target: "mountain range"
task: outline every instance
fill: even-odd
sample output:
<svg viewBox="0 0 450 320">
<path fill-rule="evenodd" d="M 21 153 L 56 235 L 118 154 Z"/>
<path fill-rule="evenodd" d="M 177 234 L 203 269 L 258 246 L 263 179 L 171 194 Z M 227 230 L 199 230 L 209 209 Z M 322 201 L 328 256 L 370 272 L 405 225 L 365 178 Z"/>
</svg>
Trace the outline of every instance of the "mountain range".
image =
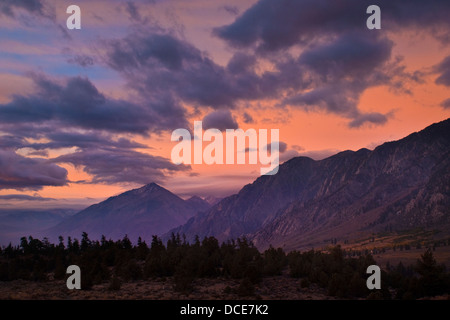
<svg viewBox="0 0 450 320">
<path fill-rule="evenodd" d="M 449 229 L 450 219 L 450 118 L 397 141 L 385 143 L 372 151 L 365 149 L 355 151 L 345 151 L 319 161 L 304 157 L 293 158 L 281 165 L 277 174 L 272 176 L 262 176 L 252 183 L 246 186 L 237 194 L 223 200 L 209 210 L 193 217 L 185 224 L 170 231 L 185 234 L 189 240 L 197 234 L 201 237 L 213 235 L 221 241 L 246 235 L 259 247 L 282 246 L 288 249 L 319 245 L 332 238 L 349 239 L 374 232 L 409 229 L 420 227 Z"/>
<path fill-rule="evenodd" d="M 151 239 L 151 235 L 160 235 L 166 240 L 172 232 L 186 235 L 188 240 L 193 240 L 197 234 L 200 238 L 213 235 L 221 241 L 246 236 L 262 249 L 271 245 L 288 249 L 302 248 L 320 245 L 332 239 L 347 240 L 376 232 L 401 230 L 422 227 L 450 231 L 450 118 L 397 141 L 384 143 L 373 150 L 344 151 L 325 159 L 318 161 L 305 157 L 296 157 L 280 165 L 278 173 L 272 176 L 262 176 L 242 188 L 237 194 L 227 197 L 212 205 L 199 197 L 183 200 L 169 191 L 154 183 L 124 193 L 92 206 L 68 218 L 49 230 L 52 235 L 80 235 L 84 230 L 94 239 L 103 234 L 107 237 L 117 238 L 127 234 L 131 239 L 140 236 L 144 239 Z"/>
<path fill-rule="evenodd" d="M 154 182 L 140 188 L 128 191 L 91 206 L 85 209 L 48 230 L 49 238 L 55 238 L 60 235 L 65 236 L 79 237 L 83 232 L 87 232 L 91 239 L 99 239 L 104 234 L 106 238 L 119 239 L 127 235 L 132 241 L 136 241 L 139 236 L 150 241 L 153 235 L 161 235 L 172 228 L 183 224 L 196 213 L 209 209 L 210 204 L 198 197 L 194 197 L 184 200 Z"/>
</svg>

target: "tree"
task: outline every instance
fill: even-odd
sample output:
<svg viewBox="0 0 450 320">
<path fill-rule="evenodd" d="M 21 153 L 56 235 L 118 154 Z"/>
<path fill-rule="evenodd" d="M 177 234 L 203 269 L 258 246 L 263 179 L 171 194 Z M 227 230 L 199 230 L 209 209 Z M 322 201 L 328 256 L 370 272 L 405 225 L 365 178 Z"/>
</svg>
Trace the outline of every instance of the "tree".
<svg viewBox="0 0 450 320">
<path fill-rule="evenodd" d="M 81 251 L 85 251 L 89 249 L 91 245 L 91 240 L 89 238 L 87 233 L 85 232 L 82 233 L 81 247 Z"/>
<path fill-rule="evenodd" d="M 61 236 L 58 237 L 59 242 L 58 247 L 59 249 L 63 250 L 65 249 L 64 242 L 64 238 Z"/>
<path fill-rule="evenodd" d="M 25 254 L 29 253 L 29 245 L 26 237 L 22 237 L 20 240 L 20 246 Z"/>
<path fill-rule="evenodd" d="M 141 237 L 139 237 L 138 240 L 136 254 L 137 259 L 141 260 L 145 260 L 149 252 L 149 249 L 145 241 L 142 241 Z"/>
<path fill-rule="evenodd" d="M 420 274 L 421 278 L 419 279 L 418 286 L 420 291 L 422 295 L 427 296 L 432 296 L 441 294 L 447 292 L 450 284 L 449 276 L 445 274 L 445 269 L 442 265 L 438 265 L 434 257 L 431 249 L 427 249 L 425 253 L 421 255 L 421 259 L 418 259 L 415 270 Z"/>
</svg>

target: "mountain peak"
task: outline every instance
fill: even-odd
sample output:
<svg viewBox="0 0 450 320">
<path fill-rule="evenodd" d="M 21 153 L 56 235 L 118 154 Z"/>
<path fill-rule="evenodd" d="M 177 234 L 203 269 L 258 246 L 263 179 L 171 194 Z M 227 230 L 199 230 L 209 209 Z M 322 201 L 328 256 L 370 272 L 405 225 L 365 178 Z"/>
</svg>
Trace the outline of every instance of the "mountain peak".
<svg viewBox="0 0 450 320">
<path fill-rule="evenodd" d="M 75 237 L 80 235 L 84 231 L 88 233 L 92 239 L 99 239 L 102 235 L 116 239 L 121 238 L 126 234 L 132 239 L 136 239 L 140 236 L 145 240 L 150 240 L 152 235 L 158 235 L 164 233 L 172 228 L 184 223 L 197 212 L 197 207 L 193 204 L 185 201 L 168 190 L 155 183 L 151 183 L 142 187 L 124 192 L 97 204 L 91 206 L 83 210 L 52 228 L 49 232 L 52 237 L 59 235 L 71 236 Z"/>
<path fill-rule="evenodd" d="M 166 191 L 166 192 L 170 193 L 170 191 L 157 184 L 153 182 L 139 188 L 128 191 L 133 194 L 148 194 L 156 192 Z"/>
<path fill-rule="evenodd" d="M 144 186 L 143 187 L 143 188 L 148 189 L 165 189 L 156 183 L 154 182 L 152 182 Z"/>
</svg>

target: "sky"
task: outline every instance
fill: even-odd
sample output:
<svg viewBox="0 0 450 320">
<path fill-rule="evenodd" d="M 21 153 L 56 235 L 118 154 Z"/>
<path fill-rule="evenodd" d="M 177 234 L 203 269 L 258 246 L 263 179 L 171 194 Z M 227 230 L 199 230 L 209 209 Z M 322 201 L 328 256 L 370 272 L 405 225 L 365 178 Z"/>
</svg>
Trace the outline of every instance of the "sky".
<svg viewBox="0 0 450 320">
<path fill-rule="evenodd" d="M 133 188 L 155 182 L 184 198 L 194 195 L 224 197 L 237 192 L 260 175 L 260 164 L 174 164 L 170 153 L 178 142 L 171 141 L 171 132 L 182 127 L 193 132 L 194 121 L 203 121 L 204 129 L 279 129 L 280 163 L 298 155 L 320 160 L 343 150 L 373 149 L 384 142 L 398 139 L 450 117 L 450 2 L 442 0 L 382 0 L 376 1 L 354 0 L 164 0 L 108 1 L 0 0 L 0 208 L 35 208 L 84 207 Z M 66 25 L 68 5 L 77 4 L 81 10 L 81 29 L 69 30 Z M 368 5 L 377 4 L 381 10 L 381 29 L 369 30 L 366 25 Z"/>
</svg>

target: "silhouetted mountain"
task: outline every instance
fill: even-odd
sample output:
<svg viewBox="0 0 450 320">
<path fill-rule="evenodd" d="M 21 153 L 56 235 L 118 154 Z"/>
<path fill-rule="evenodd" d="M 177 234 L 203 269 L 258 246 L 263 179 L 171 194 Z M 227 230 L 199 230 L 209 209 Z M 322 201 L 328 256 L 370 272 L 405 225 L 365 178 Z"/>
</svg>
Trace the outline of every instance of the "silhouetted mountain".
<svg viewBox="0 0 450 320">
<path fill-rule="evenodd" d="M 204 201 L 195 198 L 185 201 L 159 185 L 152 183 L 137 189 L 131 190 L 89 207 L 57 225 L 49 230 L 50 234 L 53 238 L 60 235 L 80 238 L 82 232 L 86 231 L 91 239 L 99 239 L 103 234 L 107 238 L 118 239 L 127 235 L 134 242 L 140 235 L 143 239 L 151 240 L 152 235 L 161 235 L 174 227 L 184 223 L 197 212 L 204 210 L 207 206 Z"/>
<path fill-rule="evenodd" d="M 419 227 L 431 228 L 435 227 L 448 229 L 450 222 L 450 118 L 398 141 L 385 143 L 374 150 L 363 149 L 356 151 L 345 151 L 319 161 L 304 157 L 294 158 L 281 165 L 278 174 L 271 176 L 262 176 L 251 184 L 245 186 L 238 194 L 225 198 L 206 212 L 197 215 L 189 220 L 186 224 L 170 231 L 186 235 L 189 240 L 196 235 L 202 237 L 212 235 L 221 240 L 247 235 L 260 247 L 266 247 L 270 244 L 290 248 L 298 248 L 321 244 L 331 238 L 347 239 L 377 231 L 405 229 Z"/>
</svg>

